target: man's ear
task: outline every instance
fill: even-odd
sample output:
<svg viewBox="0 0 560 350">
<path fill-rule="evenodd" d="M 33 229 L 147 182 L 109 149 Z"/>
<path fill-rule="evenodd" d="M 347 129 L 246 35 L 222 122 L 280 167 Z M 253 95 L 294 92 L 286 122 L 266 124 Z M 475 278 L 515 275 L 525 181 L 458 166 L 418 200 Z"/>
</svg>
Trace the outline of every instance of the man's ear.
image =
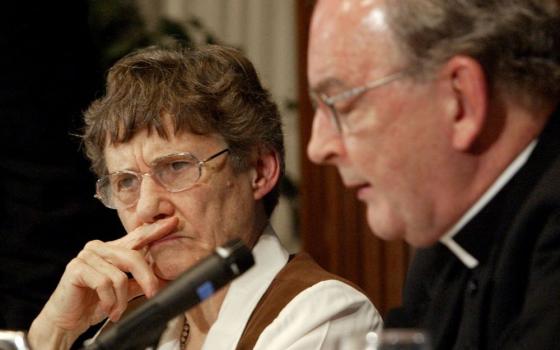
<svg viewBox="0 0 560 350">
<path fill-rule="evenodd" d="M 272 190 L 279 180 L 280 172 L 280 161 L 277 152 L 269 149 L 259 149 L 257 155 L 255 161 L 254 159 L 251 183 L 255 200 L 259 200 L 261 199 Z"/>
<path fill-rule="evenodd" d="M 488 83 L 483 69 L 479 62 L 470 57 L 464 56 L 455 56 L 448 61 L 440 72 L 440 77 L 450 84 L 451 96 L 453 100 L 455 108 L 453 108 L 451 118 L 452 144 L 455 149 L 461 151 L 466 151 L 473 148 L 478 137 L 481 136 L 486 121 L 488 109 Z"/>
</svg>

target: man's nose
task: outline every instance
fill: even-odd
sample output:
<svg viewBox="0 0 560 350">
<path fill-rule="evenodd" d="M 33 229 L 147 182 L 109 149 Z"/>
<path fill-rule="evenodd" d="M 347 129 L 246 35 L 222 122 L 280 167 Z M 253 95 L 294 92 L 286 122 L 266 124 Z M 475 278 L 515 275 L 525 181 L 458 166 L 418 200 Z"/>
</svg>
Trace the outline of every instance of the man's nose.
<svg viewBox="0 0 560 350">
<path fill-rule="evenodd" d="M 317 164 L 326 164 L 335 165 L 337 164 L 337 160 L 345 154 L 345 150 L 343 140 L 339 130 L 330 119 L 326 112 L 318 108 L 315 113 L 312 125 L 312 131 L 310 140 L 307 147 L 307 154 L 311 161 Z"/>
</svg>

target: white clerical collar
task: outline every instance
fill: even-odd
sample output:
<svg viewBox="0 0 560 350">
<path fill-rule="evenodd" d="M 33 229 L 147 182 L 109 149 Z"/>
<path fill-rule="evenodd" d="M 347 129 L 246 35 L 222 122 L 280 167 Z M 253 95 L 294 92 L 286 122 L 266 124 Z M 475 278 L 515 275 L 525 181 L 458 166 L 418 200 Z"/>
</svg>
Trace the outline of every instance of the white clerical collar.
<svg viewBox="0 0 560 350">
<path fill-rule="evenodd" d="M 441 243 L 447 246 L 464 265 L 471 269 L 479 265 L 479 261 L 459 245 L 453 238 L 463 227 L 483 209 L 486 205 L 507 183 L 520 169 L 526 162 L 537 144 L 537 140 L 533 140 L 515 159 L 496 180 L 482 196 L 478 200 L 461 218 L 446 234 L 439 239 Z"/>
</svg>

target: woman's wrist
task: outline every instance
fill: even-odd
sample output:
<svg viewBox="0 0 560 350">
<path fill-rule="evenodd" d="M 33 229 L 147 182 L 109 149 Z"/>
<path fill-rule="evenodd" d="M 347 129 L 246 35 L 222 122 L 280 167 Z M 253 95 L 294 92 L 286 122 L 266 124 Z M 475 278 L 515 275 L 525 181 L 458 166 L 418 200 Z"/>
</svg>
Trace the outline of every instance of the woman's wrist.
<svg viewBox="0 0 560 350">
<path fill-rule="evenodd" d="M 56 324 L 47 318 L 42 311 L 39 315 L 33 322 L 29 330 L 27 337 L 32 350 L 64 350 L 69 349 L 80 334 L 80 333 L 75 332 L 56 326 Z"/>
</svg>

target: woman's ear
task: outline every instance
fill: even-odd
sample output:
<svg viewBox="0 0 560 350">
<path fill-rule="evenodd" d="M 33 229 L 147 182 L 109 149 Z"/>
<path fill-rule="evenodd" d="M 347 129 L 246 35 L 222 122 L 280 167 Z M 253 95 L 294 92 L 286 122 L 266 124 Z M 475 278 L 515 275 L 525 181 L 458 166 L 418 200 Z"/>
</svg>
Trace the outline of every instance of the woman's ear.
<svg viewBox="0 0 560 350">
<path fill-rule="evenodd" d="M 277 152 L 269 149 L 260 149 L 257 153 L 255 161 L 254 159 L 251 183 L 255 200 L 259 200 L 261 199 L 272 190 L 279 180 L 280 172 L 280 160 Z"/>
<path fill-rule="evenodd" d="M 452 144 L 455 149 L 461 151 L 466 151 L 473 148 L 475 142 L 482 132 L 486 121 L 488 109 L 488 83 L 483 69 L 479 62 L 470 57 L 464 56 L 455 56 L 448 61 L 442 69 L 440 78 L 444 78 L 450 84 L 451 92 L 451 97 L 456 108 L 453 108 L 453 114 L 451 117 L 452 129 Z"/>
</svg>

